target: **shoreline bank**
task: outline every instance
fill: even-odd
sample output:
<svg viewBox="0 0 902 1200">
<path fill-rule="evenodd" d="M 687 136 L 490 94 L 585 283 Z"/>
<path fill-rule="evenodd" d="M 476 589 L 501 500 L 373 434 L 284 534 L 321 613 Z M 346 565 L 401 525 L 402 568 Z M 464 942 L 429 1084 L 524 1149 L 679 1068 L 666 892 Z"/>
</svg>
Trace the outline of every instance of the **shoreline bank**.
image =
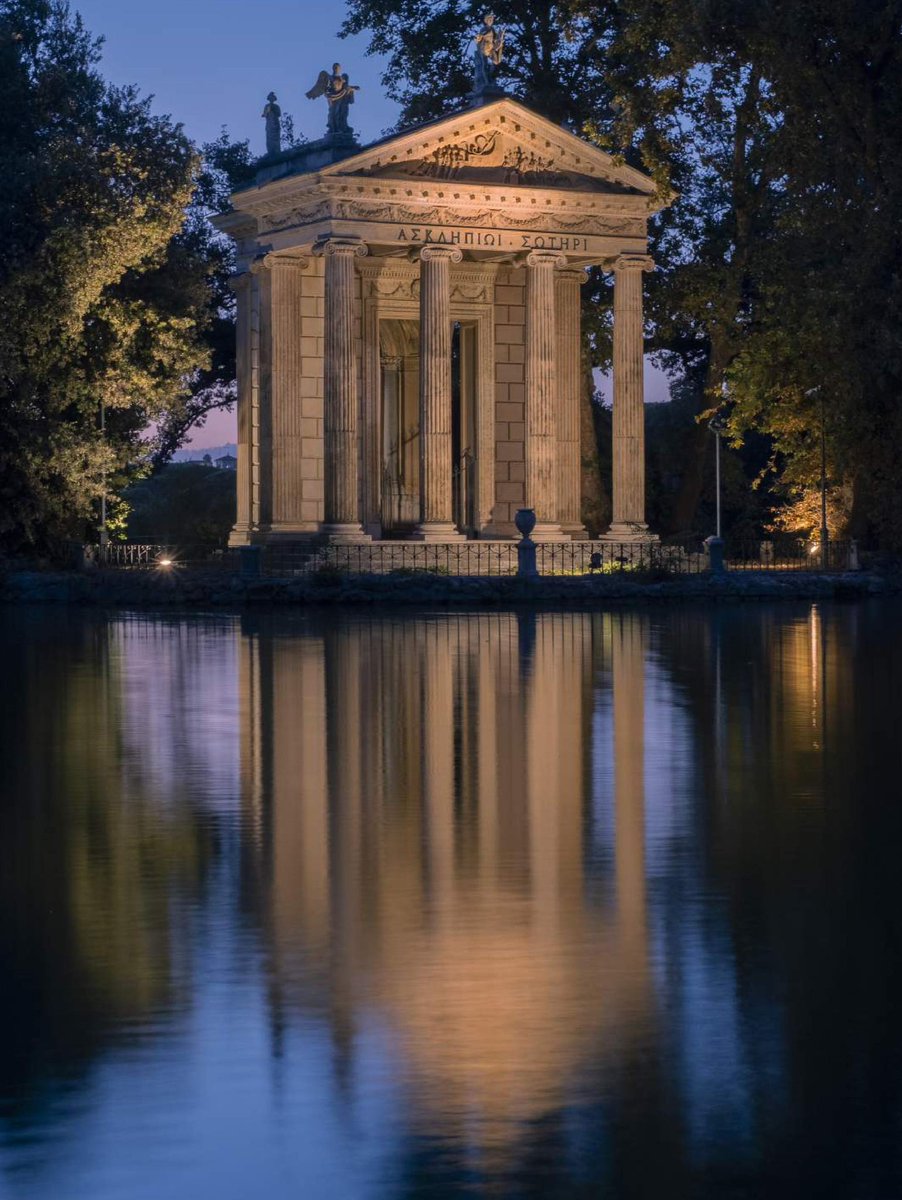
<svg viewBox="0 0 902 1200">
<path fill-rule="evenodd" d="M 749 600 L 858 599 L 899 592 L 899 582 L 868 572 L 823 575 L 811 572 L 734 572 L 721 575 L 704 574 L 655 579 L 633 579 L 620 575 L 546 576 L 530 579 L 507 576 L 479 576 L 457 577 L 417 573 L 390 575 L 319 574 L 295 577 L 246 580 L 223 572 L 184 569 L 172 571 L 99 571 L 87 573 L 32 571 L 12 571 L 0 577 L 0 603 L 12 605 L 51 604 L 99 608 L 166 608 L 244 610 L 248 608 L 327 605 L 372 606 L 504 607 L 520 606 L 581 608 L 608 604 L 651 603 L 697 599 L 731 602 Z"/>
</svg>

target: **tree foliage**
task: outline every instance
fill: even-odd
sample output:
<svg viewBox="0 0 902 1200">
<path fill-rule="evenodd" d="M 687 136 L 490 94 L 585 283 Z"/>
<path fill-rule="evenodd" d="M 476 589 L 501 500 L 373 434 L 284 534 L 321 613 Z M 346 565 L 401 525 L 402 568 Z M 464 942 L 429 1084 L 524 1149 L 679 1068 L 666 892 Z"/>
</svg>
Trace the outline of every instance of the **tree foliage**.
<svg viewBox="0 0 902 1200">
<path fill-rule="evenodd" d="M 808 527 L 820 474 L 820 396 L 824 403 L 834 527 L 866 535 L 869 524 L 883 542 L 902 549 L 902 486 L 894 449 L 900 435 L 902 200 L 902 7 L 897 0 L 795 0 L 571 0 L 543 5 L 520 1 L 497 6 L 498 21 L 510 29 L 506 87 L 527 104 L 651 172 L 662 191 L 679 195 L 651 224 L 651 250 L 660 268 L 648 287 L 648 345 L 676 382 L 683 421 L 652 421 L 652 431 L 672 439 L 671 500 L 657 515 L 671 532 L 697 529 L 711 470 L 713 442 L 702 417 L 717 406 L 729 410 L 734 446 L 751 439 L 744 461 L 757 469 L 758 500 L 748 506 L 767 525 L 769 505 L 777 504 L 776 525 Z M 446 0 L 416 6 L 408 0 L 349 0 L 345 32 L 371 32 L 371 50 L 388 55 L 387 90 L 402 104 L 402 123 L 434 117 L 465 103 L 469 85 L 464 52 L 482 9 Z M 603 280 L 594 279 L 584 311 L 594 365 L 609 364 L 610 303 Z"/>
<path fill-rule="evenodd" d="M 13 550 L 46 545 L 63 536 L 81 533 L 103 491 L 134 456 L 146 424 L 188 395 L 192 380 L 211 363 L 205 336 L 211 316 L 207 258 L 184 217 L 194 186 L 198 158 L 179 125 L 151 113 L 150 102 L 132 89 L 105 84 L 97 69 L 99 46 L 65 3 L 48 0 L 0 0 L 0 225 L 4 230 L 4 253 L 0 269 L 0 543 Z"/>
<path fill-rule="evenodd" d="M 129 507 L 127 534 L 130 541 L 171 541 L 195 545 L 203 544 L 225 545 L 236 515 L 235 472 L 200 463 L 168 463 L 152 477 L 138 481 L 126 490 L 124 498 Z"/>
</svg>

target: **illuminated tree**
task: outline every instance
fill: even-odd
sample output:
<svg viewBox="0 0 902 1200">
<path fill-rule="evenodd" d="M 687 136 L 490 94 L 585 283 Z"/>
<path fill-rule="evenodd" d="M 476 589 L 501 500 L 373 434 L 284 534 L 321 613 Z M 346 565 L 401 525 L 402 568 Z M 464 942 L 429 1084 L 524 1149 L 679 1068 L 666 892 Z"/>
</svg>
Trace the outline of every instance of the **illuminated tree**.
<svg viewBox="0 0 902 1200">
<path fill-rule="evenodd" d="M 0 224 L 4 231 L 4 254 L 0 272 L 0 545 L 12 550 L 50 546 L 63 535 L 81 535 L 102 493 L 135 455 L 146 424 L 186 400 L 198 373 L 211 365 L 205 337 L 211 321 L 208 255 L 184 224 L 197 166 L 196 155 L 180 127 L 166 117 L 156 117 L 134 89 L 106 85 L 96 68 L 100 48 L 66 4 L 41 0 L 0 0 Z M 104 409 L 106 430 L 100 433 L 100 409 Z"/>
</svg>

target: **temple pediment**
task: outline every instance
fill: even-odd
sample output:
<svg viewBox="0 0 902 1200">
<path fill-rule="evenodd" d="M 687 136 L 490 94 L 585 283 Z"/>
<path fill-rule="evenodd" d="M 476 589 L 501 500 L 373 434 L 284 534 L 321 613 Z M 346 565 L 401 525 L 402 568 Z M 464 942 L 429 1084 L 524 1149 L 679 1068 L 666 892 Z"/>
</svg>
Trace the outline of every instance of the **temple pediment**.
<svg viewBox="0 0 902 1200">
<path fill-rule="evenodd" d="M 279 178 L 265 178 L 233 196 L 234 211 L 216 222 L 245 245 L 247 261 L 257 252 L 253 239 L 265 239 L 268 250 L 301 252 L 332 236 L 359 239 L 374 254 L 403 254 L 425 243 L 456 246 L 477 260 L 545 248 L 571 255 L 576 265 L 605 264 L 621 253 L 645 253 L 648 215 L 664 205 L 652 179 L 510 99 L 504 98 L 487 105 L 451 115 L 316 166 L 302 147 Z"/>
<path fill-rule="evenodd" d="M 651 198 L 655 192 L 653 180 L 511 100 L 504 99 L 484 107 L 454 115 L 390 138 L 323 170 L 322 175 L 435 182 L 454 181 L 492 186 L 528 187 Z"/>
</svg>

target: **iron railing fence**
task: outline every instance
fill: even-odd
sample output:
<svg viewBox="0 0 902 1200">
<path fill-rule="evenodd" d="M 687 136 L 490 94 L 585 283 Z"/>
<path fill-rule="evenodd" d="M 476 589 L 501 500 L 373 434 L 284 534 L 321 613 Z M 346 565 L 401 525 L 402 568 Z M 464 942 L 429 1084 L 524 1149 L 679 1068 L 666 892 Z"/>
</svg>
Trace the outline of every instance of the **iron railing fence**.
<svg viewBox="0 0 902 1200">
<path fill-rule="evenodd" d="M 221 570 L 273 577 L 305 576 L 313 573 L 375 575 L 424 573 L 445 576 L 512 576 L 517 574 L 518 558 L 516 541 L 462 541 L 455 543 L 427 543 L 392 541 L 326 546 L 272 544 L 252 549 L 251 558 L 242 560 L 243 549 L 164 540 L 140 542 L 111 542 L 104 548 L 94 545 L 83 546 L 83 560 L 106 569 L 176 571 L 185 568 Z M 584 576 L 598 574 L 671 575 L 701 574 L 709 569 L 709 558 L 702 540 L 691 541 L 618 543 L 602 541 L 539 542 L 536 547 L 536 567 L 541 576 Z M 727 544 L 726 565 L 727 571 L 824 571 L 824 558 L 818 545 L 802 539 Z M 859 569 L 859 557 L 856 542 L 840 541 L 828 543 L 826 569 L 832 573 Z"/>
<path fill-rule="evenodd" d="M 112 541 L 104 547 L 97 545 L 87 545 L 83 547 L 85 561 L 106 569 L 159 570 L 165 571 L 189 567 L 196 568 L 238 570 L 238 560 L 235 552 L 227 548 L 206 543 L 189 543 L 161 540 L 150 542 L 124 542 Z"/>
<path fill-rule="evenodd" d="M 708 569 L 708 559 L 702 542 L 689 541 L 676 543 L 644 542 L 571 541 L 567 542 L 541 542 L 537 544 L 537 568 L 540 575 L 583 575 L 628 573 L 646 575 L 671 574 L 697 574 Z"/>
<path fill-rule="evenodd" d="M 804 571 L 836 573 L 859 569 L 860 564 L 857 544 L 854 540 L 828 541 L 825 555 L 818 541 L 799 538 L 783 538 L 751 542 L 726 543 L 726 565 L 728 570 L 769 571 Z"/>
<path fill-rule="evenodd" d="M 515 575 L 517 571 L 517 550 L 515 542 L 465 541 L 454 543 L 381 542 L 335 545 L 311 549 L 289 546 L 269 545 L 263 548 L 262 570 L 269 576 L 300 575 L 313 573 L 370 574 L 386 575 L 391 574 L 422 573 L 446 576 L 494 576 Z"/>
<path fill-rule="evenodd" d="M 372 574 L 425 573 L 452 576 L 509 576 L 517 574 L 518 558 L 516 541 L 472 541 L 452 543 L 380 542 L 330 546 L 317 549 L 272 545 L 263 548 L 262 571 L 269 576 L 300 575 L 313 573 Z M 614 543 L 598 541 L 537 543 L 536 564 L 540 576 L 580 576 L 603 573 L 699 573 L 707 569 L 707 557 L 701 542 L 676 545 L 653 543 Z"/>
</svg>

